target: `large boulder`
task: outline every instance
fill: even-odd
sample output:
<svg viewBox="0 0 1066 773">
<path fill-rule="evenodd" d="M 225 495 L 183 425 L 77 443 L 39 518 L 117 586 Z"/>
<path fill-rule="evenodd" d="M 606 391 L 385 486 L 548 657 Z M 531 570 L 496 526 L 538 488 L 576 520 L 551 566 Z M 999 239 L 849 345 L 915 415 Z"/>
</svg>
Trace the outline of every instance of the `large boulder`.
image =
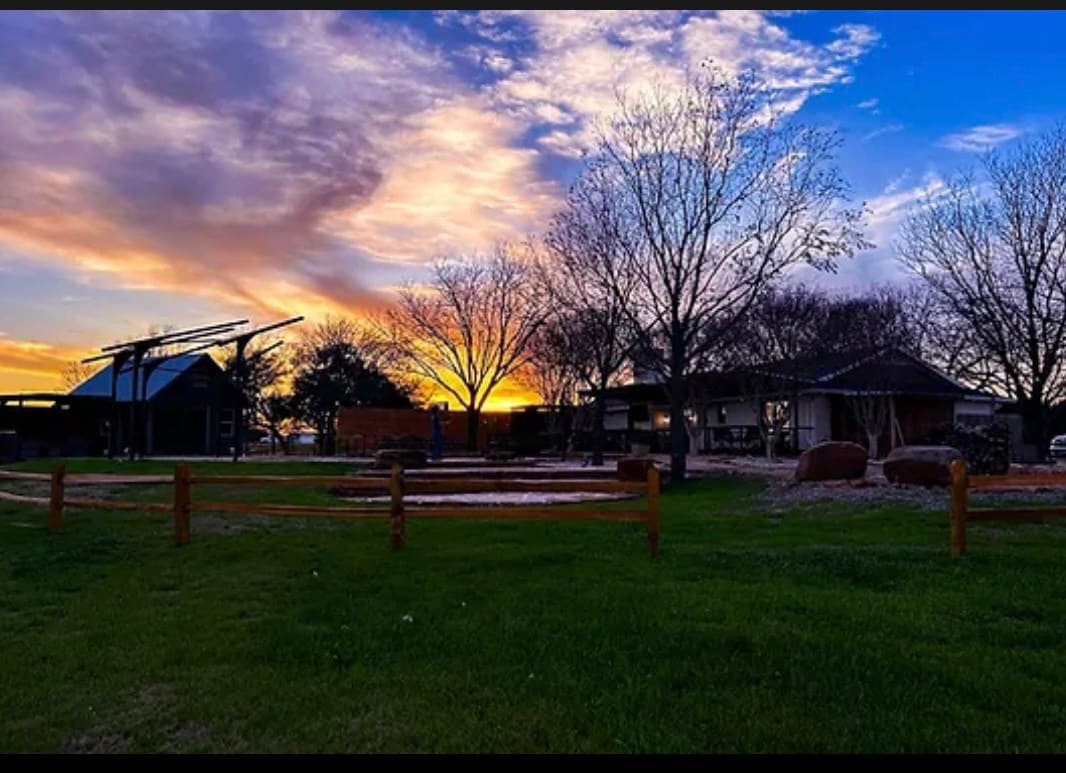
<svg viewBox="0 0 1066 773">
<path fill-rule="evenodd" d="M 817 444 L 806 450 L 800 455 L 795 473 L 795 479 L 799 481 L 852 480 L 865 478 L 867 466 L 867 450 L 857 443 L 831 441 Z"/>
<path fill-rule="evenodd" d="M 649 469 L 654 465 L 654 461 L 650 457 L 642 456 L 632 456 L 620 458 L 617 463 L 617 476 L 619 481 L 624 482 L 646 482 Z"/>
<path fill-rule="evenodd" d="M 950 468 L 952 462 L 963 457 L 958 449 L 948 446 L 902 446 L 892 451 L 883 463 L 883 472 L 889 483 L 931 486 L 946 486 L 950 484 L 951 477 Z"/>
<path fill-rule="evenodd" d="M 422 449 L 384 449 L 375 452 L 373 467 L 377 469 L 390 469 L 394 463 L 399 463 L 404 469 L 422 468 L 427 466 L 427 452 Z"/>
</svg>

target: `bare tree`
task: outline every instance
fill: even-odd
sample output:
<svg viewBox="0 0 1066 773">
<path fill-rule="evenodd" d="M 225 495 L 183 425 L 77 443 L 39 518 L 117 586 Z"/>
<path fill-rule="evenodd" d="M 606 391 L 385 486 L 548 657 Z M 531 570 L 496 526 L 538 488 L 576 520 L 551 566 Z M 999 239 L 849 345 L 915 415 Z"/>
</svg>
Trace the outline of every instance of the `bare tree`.
<svg viewBox="0 0 1066 773">
<path fill-rule="evenodd" d="M 964 342 L 956 357 L 956 373 L 962 378 L 999 388 L 1019 401 L 1026 440 L 1035 444 L 1043 456 L 1047 451 L 1049 406 L 1066 397 L 1064 358 L 1066 351 L 1066 129 L 1061 128 L 1024 143 L 1012 151 L 996 151 L 985 157 L 981 170 L 961 175 L 924 203 L 905 220 L 898 246 L 901 262 L 927 283 L 957 337 Z"/>
<path fill-rule="evenodd" d="M 282 349 L 285 340 L 273 334 L 254 339 L 245 354 L 244 379 L 237 378 L 238 366 L 235 349 L 227 353 L 222 364 L 224 370 L 235 384 L 242 385 L 245 408 L 241 415 L 247 426 L 265 427 L 271 436 L 271 443 L 279 442 L 283 450 L 287 452 L 287 445 L 282 435 L 283 413 L 280 402 L 276 399 L 281 393 L 282 382 L 291 372 L 291 365 L 287 362 Z"/>
<path fill-rule="evenodd" d="M 777 375 L 763 372 L 757 369 L 747 369 L 736 372 L 740 389 L 755 417 L 756 425 L 767 459 L 774 459 L 777 442 L 784 429 L 789 423 L 794 403 L 788 400 L 788 382 Z"/>
<path fill-rule="evenodd" d="M 617 215 L 599 198 L 605 191 L 594 186 L 575 185 L 568 195 L 565 207 L 554 217 L 544 240 L 546 258 L 540 263 L 540 277 L 546 297 L 550 298 L 573 367 L 582 386 L 593 395 L 591 465 L 602 466 L 605 439 L 606 390 L 615 383 L 631 358 L 635 341 L 630 317 L 636 283 L 635 274 L 625 271 L 624 247 L 621 243 Z M 594 281 L 597 277 L 611 281 Z"/>
<path fill-rule="evenodd" d="M 83 363 L 78 360 L 72 360 L 65 365 L 60 373 L 60 388 L 65 391 L 71 391 L 94 375 L 95 370 L 91 364 Z"/>
<path fill-rule="evenodd" d="M 721 367 L 743 367 L 810 356 L 816 353 L 822 345 L 819 337 L 824 333 L 831 303 L 828 293 L 800 284 L 769 288 L 750 304 L 746 312 L 729 327 L 716 362 Z M 709 335 L 720 335 L 717 331 L 711 330 Z"/>
<path fill-rule="evenodd" d="M 430 282 L 424 287 L 409 283 L 400 289 L 395 305 L 386 311 L 378 325 L 405 369 L 433 383 L 455 398 L 467 413 L 467 441 L 469 450 L 476 450 L 480 414 L 488 398 L 504 379 L 519 372 L 529 361 L 531 341 L 546 315 L 546 304 L 534 291 L 532 266 L 501 245 L 492 255 L 440 260 L 435 264 Z"/>
<path fill-rule="evenodd" d="M 579 377 L 571 344 L 571 334 L 568 319 L 556 316 L 546 320 L 530 341 L 530 351 L 528 364 L 518 375 L 519 382 L 536 393 L 547 410 L 548 432 L 559 440 L 559 449 L 565 456 L 567 435 L 565 424 L 572 415 L 572 408 L 576 404 Z"/>
<path fill-rule="evenodd" d="M 870 392 L 848 396 L 846 400 L 856 421 L 867 437 L 867 449 L 870 459 L 877 459 L 879 455 L 879 437 L 888 429 L 891 416 L 891 395 Z"/>
<path fill-rule="evenodd" d="M 150 349 L 147 354 L 148 358 L 157 357 L 167 357 L 179 354 L 184 345 L 179 343 L 165 343 L 156 346 Z M 162 336 L 173 333 L 178 329 L 175 325 L 167 323 L 150 325 L 147 331 L 147 336 Z"/>
<path fill-rule="evenodd" d="M 530 340 L 527 365 L 518 376 L 519 383 L 536 393 L 545 406 L 567 406 L 576 403 L 579 376 L 576 370 L 574 353 L 570 347 L 570 331 L 566 329 L 568 322 L 565 318 L 550 318 Z"/>
<path fill-rule="evenodd" d="M 862 245 L 861 212 L 841 206 L 847 188 L 831 162 L 838 140 L 832 132 L 781 121 L 774 109 L 772 92 L 752 78 L 727 79 L 711 70 L 690 78 L 679 92 L 657 87 L 648 98 L 620 98 L 618 115 L 601 130 L 598 146 L 575 187 L 604 210 L 602 214 L 621 250 L 621 266 L 614 261 L 596 263 L 596 281 L 615 288 L 619 276 L 634 282 L 633 300 L 624 307 L 643 350 L 653 353 L 650 363 L 663 377 L 670 403 L 672 477 L 683 480 L 686 466 L 686 376 L 701 369 L 721 345 L 725 334 L 767 287 L 795 265 L 806 263 L 826 270 Z"/>
<path fill-rule="evenodd" d="M 815 331 L 812 351 L 816 353 L 828 353 L 860 349 L 881 349 L 892 347 L 904 349 L 916 355 L 922 355 L 924 322 L 918 313 L 917 301 L 913 292 L 897 286 L 883 285 L 858 294 L 827 296 L 823 318 Z"/>
<path fill-rule="evenodd" d="M 830 354 L 849 350 L 899 347 L 920 356 L 930 345 L 928 339 L 927 305 L 913 287 L 880 286 L 859 294 L 836 294 L 798 284 L 772 288 L 751 305 L 747 313 L 733 327 L 729 343 L 720 359 L 726 365 L 742 366 Z"/>
</svg>

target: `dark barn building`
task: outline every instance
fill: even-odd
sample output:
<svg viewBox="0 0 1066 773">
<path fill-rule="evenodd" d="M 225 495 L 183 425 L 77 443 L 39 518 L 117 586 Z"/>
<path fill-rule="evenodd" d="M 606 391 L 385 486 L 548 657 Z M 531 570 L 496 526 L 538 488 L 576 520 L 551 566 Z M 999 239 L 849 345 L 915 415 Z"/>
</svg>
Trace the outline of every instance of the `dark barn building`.
<svg viewBox="0 0 1066 773">
<path fill-rule="evenodd" d="M 146 359 L 144 365 L 149 374 L 146 390 L 138 389 L 137 421 L 134 425 L 145 437 L 136 439 L 147 455 L 222 455 L 230 453 L 234 440 L 235 421 L 239 392 L 220 366 L 208 354 L 189 354 L 158 360 Z M 91 400 L 87 409 L 94 411 L 97 427 L 106 444 L 109 432 L 114 432 L 115 448 L 120 451 L 134 440 L 130 433 L 131 375 L 129 370 L 120 370 L 116 385 L 116 403 L 111 403 L 111 366 L 108 366 L 71 391 L 70 397 Z"/>
<path fill-rule="evenodd" d="M 103 454 L 107 449 L 106 427 L 100 423 L 107 413 L 111 400 L 51 393 L 26 393 L 0 396 L 0 463 L 21 458 L 71 456 L 91 456 Z"/>
</svg>

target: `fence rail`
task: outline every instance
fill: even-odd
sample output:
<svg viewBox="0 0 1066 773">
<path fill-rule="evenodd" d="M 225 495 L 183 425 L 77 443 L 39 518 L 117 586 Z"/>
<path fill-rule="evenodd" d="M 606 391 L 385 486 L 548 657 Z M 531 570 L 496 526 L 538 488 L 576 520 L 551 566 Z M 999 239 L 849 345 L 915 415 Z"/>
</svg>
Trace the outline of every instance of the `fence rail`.
<svg viewBox="0 0 1066 773">
<path fill-rule="evenodd" d="M 169 484 L 173 482 L 173 477 L 168 475 L 133 475 L 111 474 L 84 473 L 66 475 L 64 479 L 65 485 L 152 485 Z M 51 481 L 54 473 L 35 473 L 0 470 L 0 480 L 4 479 L 43 482 Z"/>
<path fill-rule="evenodd" d="M 1004 489 L 1037 486 L 1066 486 L 1066 473 L 1048 473 L 1013 475 L 982 475 L 970 476 L 965 461 L 956 459 L 951 466 L 951 485 L 950 508 L 952 552 L 955 557 L 964 556 L 967 550 L 967 523 L 973 521 L 1025 521 L 1038 520 L 1049 517 L 1066 517 L 1066 506 L 1030 506 L 973 508 L 969 506 L 969 490 Z"/>
<path fill-rule="evenodd" d="M 276 516 L 389 519 L 390 544 L 396 549 L 405 546 L 407 518 L 503 518 L 573 520 L 645 521 L 647 528 L 648 549 L 652 556 L 658 555 L 661 529 L 660 493 L 661 489 L 660 471 L 650 466 L 645 482 L 594 480 L 526 480 L 518 479 L 462 480 L 447 478 L 405 478 L 403 467 L 394 464 L 389 478 L 362 478 L 350 476 L 193 475 L 187 465 L 177 465 L 173 476 L 67 475 L 64 464 L 58 464 L 51 474 L 0 471 L 1 478 L 51 483 L 49 497 L 32 497 L 0 491 L 0 499 L 49 507 L 48 527 L 53 533 L 61 529 L 64 507 L 159 512 L 174 512 L 175 542 L 182 546 L 190 541 L 192 512 L 240 513 Z M 388 506 L 324 506 L 193 500 L 193 485 L 293 485 L 332 486 L 365 491 L 389 491 Z M 406 507 L 405 497 L 409 494 L 458 492 L 626 493 L 643 495 L 648 499 L 644 509 L 574 508 L 527 505 L 473 507 L 424 506 Z M 173 485 L 173 504 L 66 497 L 67 485 L 109 484 L 164 484 Z"/>
</svg>

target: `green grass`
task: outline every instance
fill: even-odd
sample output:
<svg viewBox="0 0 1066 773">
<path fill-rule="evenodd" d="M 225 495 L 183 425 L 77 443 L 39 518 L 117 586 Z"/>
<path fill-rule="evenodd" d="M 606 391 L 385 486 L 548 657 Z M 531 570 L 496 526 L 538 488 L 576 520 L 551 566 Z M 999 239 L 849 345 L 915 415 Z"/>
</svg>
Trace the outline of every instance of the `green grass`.
<svg viewBox="0 0 1066 773">
<path fill-rule="evenodd" d="M 756 480 L 717 477 L 668 491 L 663 496 L 663 554 L 653 561 L 646 554 L 642 525 L 625 523 L 458 521 L 408 522 L 408 548 L 391 552 L 385 522 L 194 517 L 192 543 L 176 549 L 168 516 L 73 510 L 57 536 L 44 531 L 44 512 L 0 502 L 0 751 L 816 751 L 1066 751 L 1066 526 L 1035 524 L 972 526 L 969 557 L 949 558 L 947 513 L 888 506 L 860 509 L 827 503 L 771 515 Z M 289 487 L 284 501 L 327 501 L 326 492 Z"/>
</svg>

